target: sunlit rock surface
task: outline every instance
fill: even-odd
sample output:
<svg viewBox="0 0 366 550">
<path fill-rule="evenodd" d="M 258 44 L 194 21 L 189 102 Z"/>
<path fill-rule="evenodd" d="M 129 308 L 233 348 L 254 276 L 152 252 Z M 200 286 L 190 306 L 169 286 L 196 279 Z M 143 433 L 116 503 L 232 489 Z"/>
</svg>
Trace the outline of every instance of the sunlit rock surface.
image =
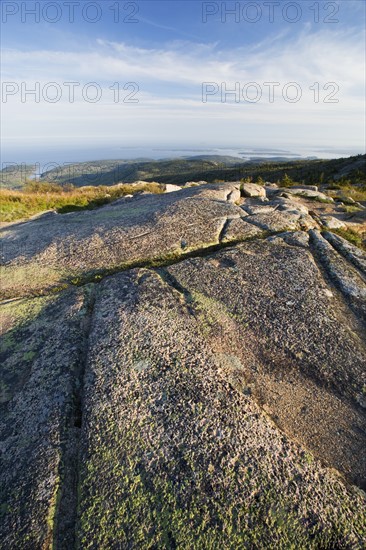
<svg viewBox="0 0 366 550">
<path fill-rule="evenodd" d="M 335 234 L 322 230 L 317 217 L 311 215 L 302 193 L 290 199 L 276 195 L 247 196 L 237 182 L 191 187 L 164 195 L 146 195 L 116 202 L 95 210 L 69 214 L 48 214 L 26 223 L 12 224 L 3 230 L 2 345 L 0 448 L 1 511 L 0 548 L 91 548 L 363 548 L 366 532 L 366 427 L 365 332 L 366 304 L 365 253 Z"/>
</svg>

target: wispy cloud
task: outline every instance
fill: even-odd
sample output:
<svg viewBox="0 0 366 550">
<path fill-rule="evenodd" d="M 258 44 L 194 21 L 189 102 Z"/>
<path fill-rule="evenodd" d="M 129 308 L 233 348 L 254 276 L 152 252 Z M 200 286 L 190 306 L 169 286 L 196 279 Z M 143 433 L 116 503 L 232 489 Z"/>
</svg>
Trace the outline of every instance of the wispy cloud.
<svg viewBox="0 0 366 550">
<path fill-rule="evenodd" d="M 171 133 L 211 140 L 215 136 L 238 139 L 241 134 L 251 135 L 255 141 L 276 131 L 280 135 L 296 138 L 301 131 L 304 141 L 333 144 L 339 142 L 340 136 L 336 135 L 342 128 L 342 139 L 362 143 L 364 132 L 363 118 L 364 70 L 365 57 L 363 32 L 353 29 L 345 31 L 336 29 L 315 32 L 309 27 L 304 27 L 296 40 L 287 41 L 287 32 L 281 32 L 250 47 L 223 49 L 220 43 L 200 43 L 189 41 L 175 41 L 161 48 L 142 48 L 123 43 L 99 39 L 88 49 L 71 51 L 25 50 L 3 50 L 3 81 L 26 82 L 30 89 L 34 82 L 98 82 L 103 90 L 102 100 L 94 105 L 79 99 L 72 105 L 63 97 L 60 102 L 53 104 L 45 102 L 20 104 L 19 97 L 10 98 L 4 109 L 4 132 L 8 137 L 29 139 L 46 135 L 56 142 L 62 135 L 77 140 L 91 135 L 108 136 L 112 139 L 128 135 L 154 136 L 159 139 Z M 265 83 L 277 81 L 282 85 L 296 81 L 304 92 L 301 101 L 295 104 L 288 103 L 280 97 L 272 105 L 265 96 L 258 104 L 234 103 L 231 97 L 223 104 L 219 94 L 202 104 L 201 91 L 203 82 L 226 83 L 229 90 L 238 82 L 243 85 L 249 82 Z M 122 83 L 136 81 L 140 88 L 138 105 L 114 104 L 109 86 L 116 82 Z M 333 81 L 340 87 L 338 104 L 324 104 L 323 85 Z M 319 103 L 314 103 L 313 93 L 308 87 L 318 81 L 323 95 Z"/>
<path fill-rule="evenodd" d="M 204 44 L 188 42 L 175 42 L 164 48 L 141 48 L 124 43 L 98 39 L 92 48 L 82 51 L 57 51 L 37 50 L 33 51 L 3 50 L 3 73 L 5 77 L 16 80 L 23 79 L 63 79 L 78 78 L 82 80 L 105 80 L 127 78 L 134 79 L 138 78 L 151 82 L 156 81 L 197 85 L 204 81 L 215 81 L 230 80 L 234 82 L 243 79 L 259 80 L 257 79 L 296 81 L 312 79 L 332 80 L 344 83 L 353 87 L 363 82 L 364 47 L 364 35 L 359 31 L 337 31 L 308 32 L 304 30 L 295 42 L 287 42 L 282 34 L 264 41 L 252 48 L 220 49 L 220 43 Z"/>
<path fill-rule="evenodd" d="M 156 22 L 146 18 L 139 16 L 139 22 L 146 24 L 155 28 L 157 28 L 170 31 L 177 35 L 183 36 L 190 39 L 190 40 L 194 40 L 199 41 L 199 37 L 186 33 L 175 27 L 170 26 L 159 23 Z"/>
</svg>

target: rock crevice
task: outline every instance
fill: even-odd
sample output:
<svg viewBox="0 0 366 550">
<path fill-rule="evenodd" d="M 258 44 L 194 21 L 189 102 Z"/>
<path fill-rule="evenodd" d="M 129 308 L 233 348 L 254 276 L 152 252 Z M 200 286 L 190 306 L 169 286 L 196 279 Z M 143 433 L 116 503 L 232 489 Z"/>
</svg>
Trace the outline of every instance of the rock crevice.
<svg viewBox="0 0 366 550">
<path fill-rule="evenodd" d="M 94 309 L 98 289 L 91 285 L 84 289 L 84 299 L 81 323 L 81 337 L 79 345 L 79 359 L 75 371 L 72 411 L 63 444 L 60 473 L 60 481 L 57 507 L 55 512 L 54 525 L 54 534 L 53 538 L 54 546 L 58 550 L 68 550 L 75 547 L 76 540 L 79 475 L 81 458 L 80 453 L 80 441 L 83 424 L 83 418 L 84 382 L 87 372 L 90 333 L 92 329 Z"/>
</svg>

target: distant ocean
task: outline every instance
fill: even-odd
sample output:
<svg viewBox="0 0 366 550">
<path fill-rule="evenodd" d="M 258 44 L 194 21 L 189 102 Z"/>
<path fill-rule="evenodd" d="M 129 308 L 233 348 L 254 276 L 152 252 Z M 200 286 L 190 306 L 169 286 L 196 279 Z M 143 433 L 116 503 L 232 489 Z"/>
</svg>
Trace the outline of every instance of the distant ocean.
<svg viewBox="0 0 366 550">
<path fill-rule="evenodd" d="M 327 159 L 345 157 L 365 153 L 360 149 L 349 149 L 303 148 L 295 149 L 255 148 L 244 146 L 237 148 L 222 147 L 214 148 L 195 147 L 191 148 L 145 147 L 119 147 L 115 146 L 107 147 L 95 147 L 78 149 L 42 148 L 36 149 L 31 147 L 26 150 L 9 149 L 3 145 L 1 159 L 2 168 L 12 163 L 17 164 L 39 164 L 41 172 L 51 169 L 51 165 L 60 166 L 71 163 L 102 160 L 116 160 L 149 159 L 158 160 L 187 157 L 199 155 L 212 155 L 231 156 L 243 160 L 250 160 L 254 158 L 272 158 L 281 157 L 295 160 L 309 158 L 316 158 Z"/>
</svg>

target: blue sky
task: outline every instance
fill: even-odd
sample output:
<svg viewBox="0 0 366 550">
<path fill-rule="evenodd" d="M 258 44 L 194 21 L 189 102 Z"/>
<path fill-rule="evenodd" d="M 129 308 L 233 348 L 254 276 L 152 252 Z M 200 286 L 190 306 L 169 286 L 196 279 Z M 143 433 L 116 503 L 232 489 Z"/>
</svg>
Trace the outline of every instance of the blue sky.
<svg viewBox="0 0 366 550">
<path fill-rule="evenodd" d="M 32 149 L 125 146 L 225 147 L 324 148 L 362 152 L 365 146 L 364 104 L 365 84 L 365 2 L 361 0 L 327 2 L 299 1 L 216 2 L 156 0 L 129 2 L 110 0 L 98 1 L 17 2 L 3 0 L 2 5 L 2 135 L 5 153 Z M 70 100 L 70 83 L 74 83 L 74 101 Z M 36 95 L 26 94 L 30 89 L 37 89 Z M 269 83 L 275 83 L 271 96 Z"/>
</svg>

